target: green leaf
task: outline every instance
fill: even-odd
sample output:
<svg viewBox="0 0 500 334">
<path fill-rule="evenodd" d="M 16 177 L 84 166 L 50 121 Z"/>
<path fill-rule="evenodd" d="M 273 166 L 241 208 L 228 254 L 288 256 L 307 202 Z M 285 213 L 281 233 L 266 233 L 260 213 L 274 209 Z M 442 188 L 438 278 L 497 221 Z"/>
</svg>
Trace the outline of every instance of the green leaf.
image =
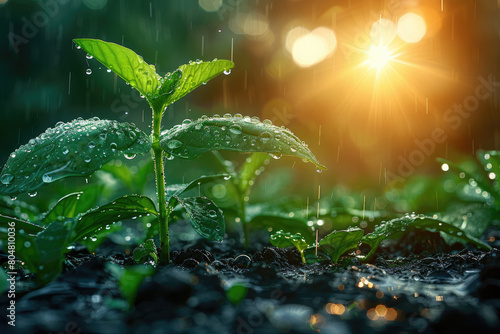
<svg viewBox="0 0 500 334">
<path fill-rule="evenodd" d="M 270 121 L 261 122 L 247 117 L 233 117 L 228 115 L 223 117 L 203 117 L 193 122 L 186 122 L 162 133 L 160 145 L 168 154 L 187 159 L 192 159 L 206 152 L 214 150 L 226 150 L 242 152 L 263 152 L 272 154 L 276 156 L 285 155 L 294 156 L 313 163 L 320 169 L 326 168 L 319 163 L 305 143 L 301 142 L 290 130 L 272 125 Z"/>
<path fill-rule="evenodd" d="M 268 154 L 257 152 L 255 152 L 246 158 L 245 162 L 242 166 L 239 171 L 239 187 L 242 194 L 248 194 L 255 179 L 260 173 L 259 170 L 263 167 L 268 164 L 270 160 L 270 156 Z"/>
<path fill-rule="evenodd" d="M 364 234 L 363 230 L 358 228 L 352 228 L 347 230 L 335 231 L 329 234 L 322 239 L 319 244 L 324 251 L 327 252 L 331 260 L 335 263 L 337 263 L 340 257 L 346 252 L 357 247 Z"/>
<path fill-rule="evenodd" d="M 227 174 L 216 174 L 218 175 L 204 176 L 200 177 L 194 180 L 187 184 L 174 184 L 167 186 L 166 190 L 167 196 L 167 200 L 169 200 L 173 197 L 179 196 L 184 193 L 190 190 L 197 188 L 202 185 L 213 182 L 217 182 L 223 180 L 229 180 L 231 176 Z M 168 203 L 171 207 L 175 206 L 176 202 L 175 199 L 172 204 Z"/>
<path fill-rule="evenodd" d="M 16 235 L 16 256 L 22 260 L 31 272 L 35 273 L 37 282 L 43 285 L 48 283 L 55 279 L 62 271 L 62 263 L 64 260 L 64 255 L 70 243 L 74 222 L 73 220 L 67 220 L 65 221 L 56 221 L 52 223 L 44 230 L 38 234 L 36 238 L 30 237 L 24 234 L 20 234 Z"/>
<path fill-rule="evenodd" d="M 373 232 L 368 234 L 363 237 L 362 242 L 367 244 L 372 248 L 366 258 L 371 257 L 380 244 L 384 239 L 397 237 L 401 233 L 414 229 L 426 230 L 432 232 L 441 232 L 465 242 L 470 243 L 487 250 L 492 248 L 478 239 L 468 235 L 461 229 L 449 223 L 439 219 L 422 215 L 406 215 L 405 217 L 393 219 L 387 222 L 384 222 L 375 228 Z"/>
<path fill-rule="evenodd" d="M 496 193 L 494 188 L 488 180 L 484 178 L 484 176 L 476 171 L 470 171 L 463 168 L 459 165 L 448 160 L 441 158 L 437 158 L 437 161 L 441 163 L 445 163 L 449 165 L 449 167 L 454 169 L 459 172 L 464 173 L 466 180 L 473 179 L 481 189 L 486 191 L 493 195 Z"/>
<path fill-rule="evenodd" d="M 34 236 L 43 231 L 45 228 L 36 224 L 21 220 L 17 218 L 0 215 L 0 240 L 7 240 L 8 236 L 8 228 L 15 228 L 16 233 L 20 232 L 23 233 Z"/>
<path fill-rule="evenodd" d="M 89 54 L 118 75 L 135 88 L 144 96 L 151 97 L 156 93 L 160 84 L 160 77 L 156 72 L 155 67 L 144 62 L 143 58 L 131 50 L 117 44 L 95 39 L 74 39 L 75 43 Z"/>
<path fill-rule="evenodd" d="M 209 240 L 222 241 L 225 233 L 225 223 L 223 214 L 221 209 L 209 199 L 205 197 L 199 197 L 183 198 L 175 197 L 179 203 L 186 211 L 189 219 L 194 230 L 204 238 Z"/>
<path fill-rule="evenodd" d="M 464 204 L 460 203 L 461 204 L 451 205 L 442 216 L 441 220 L 450 224 L 464 231 L 469 236 L 476 238 L 480 238 L 486 230 L 489 227 L 495 216 L 495 209 L 489 206 L 479 203 Z"/>
<path fill-rule="evenodd" d="M 169 73 L 163 78 L 161 87 L 158 91 L 158 97 L 154 99 L 156 100 L 155 103 L 160 103 L 164 106 L 167 106 L 175 102 L 201 85 L 206 83 L 223 72 L 229 74 L 230 69 L 234 67 L 234 63 L 227 60 L 215 60 L 210 62 L 204 62 L 200 61 L 192 62 L 188 64 L 182 65 L 175 71 L 173 73 Z"/>
<path fill-rule="evenodd" d="M 147 239 L 147 240 L 136 248 L 133 252 L 133 257 L 136 262 L 140 262 L 145 258 L 149 256 L 152 257 L 156 264 L 158 262 L 157 249 L 155 243 L 153 239 Z"/>
<path fill-rule="evenodd" d="M 498 196 L 498 194 L 500 187 L 497 180 L 500 175 L 500 151 L 493 151 L 477 150 L 477 156 L 489 178 L 497 182 L 493 182 L 493 187 L 496 191 L 491 193 Z"/>
<path fill-rule="evenodd" d="M 25 220 L 34 220 L 39 214 L 39 209 L 33 205 L 17 199 L 13 201 L 10 196 L 0 196 L 0 214 L 7 216 L 14 216 L 20 219 Z"/>
<path fill-rule="evenodd" d="M 3 268 L 0 267 L 0 295 L 4 295 L 2 294 L 9 289 L 10 282 L 8 280 L 9 277 L 7 275 L 3 269 Z"/>
<path fill-rule="evenodd" d="M 55 205 L 52 209 L 48 211 L 42 220 L 42 222 L 47 223 L 54 221 L 59 217 L 73 218 L 77 214 L 76 210 L 77 204 L 82 193 L 84 192 L 74 192 L 76 193 L 69 194 L 61 198 Z"/>
<path fill-rule="evenodd" d="M 293 234 L 289 232 L 283 232 L 283 230 L 280 230 L 270 236 L 270 240 L 271 244 L 279 248 L 294 247 L 299 251 L 302 259 L 302 262 L 305 263 L 305 260 L 303 251 L 309 246 L 305 239 L 304 239 L 300 233 Z"/>
<path fill-rule="evenodd" d="M 147 153 L 151 147 L 151 142 L 146 134 L 131 124 L 95 118 L 87 120 L 78 119 L 67 123 L 60 122 L 53 128 L 48 129 L 38 137 L 30 140 L 28 144 L 22 146 L 11 154 L 0 175 L 0 193 L 13 195 L 36 190 L 44 185 L 66 177 L 88 175 L 99 169 L 105 163 L 124 154 Z"/>
<path fill-rule="evenodd" d="M 138 289 L 145 278 L 153 275 L 155 271 L 153 267 L 140 265 L 130 266 L 123 268 L 117 264 L 113 263 L 107 263 L 106 267 L 111 274 L 117 279 L 119 284 L 122 296 L 128 301 L 130 308 L 134 303 Z"/>
<path fill-rule="evenodd" d="M 100 230 L 99 230 L 89 238 L 85 239 L 79 238 L 78 242 L 86 248 L 88 252 L 92 253 L 108 239 L 113 233 L 121 231 L 123 229 L 123 225 L 117 224 L 112 224 Z"/>
<path fill-rule="evenodd" d="M 149 197 L 137 195 L 132 195 L 119 198 L 112 202 L 95 209 L 91 210 L 80 216 L 75 227 L 75 235 L 73 241 L 77 241 L 85 237 L 91 237 L 104 228 L 106 228 L 116 222 L 125 219 L 151 214 L 157 216 L 158 214 L 155 206 L 153 202 Z"/>
</svg>

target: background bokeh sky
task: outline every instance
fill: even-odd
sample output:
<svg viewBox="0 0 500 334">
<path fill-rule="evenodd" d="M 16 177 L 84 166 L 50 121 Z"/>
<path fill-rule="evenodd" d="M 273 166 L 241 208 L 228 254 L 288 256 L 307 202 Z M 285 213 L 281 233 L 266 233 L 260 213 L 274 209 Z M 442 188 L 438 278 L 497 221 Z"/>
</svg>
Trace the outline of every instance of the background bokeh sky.
<svg viewBox="0 0 500 334">
<path fill-rule="evenodd" d="M 218 77 L 169 108 L 163 126 L 170 127 L 186 118 L 196 118 L 203 114 L 239 113 L 271 119 L 276 125 L 285 125 L 308 143 L 311 149 L 329 169 L 318 175 L 314 167 L 289 158 L 280 159 L 273 168 L 294 166 L 292 180 L 313 190 L 320 183 L 330 187 L 339 183 L 383 188 L 392 180 L 420 173 L 440 173 L 436 157 L 472 156 L 477 149 L 500 149 L 499 69 L 500 59 L 500 0 L 390 0 L 381 1 L 359 0 L 191 0 L 187 1 L 61 0 L 0 0 L 0 132 L 2 137 L 0 163 L 5 163 L 9 153 L 57 122 L 96 116 L 135 123 L 146 131 L 151 121 L 147 103 L 95 60 L 88 60 L 83 52 L 75 48 L 71 40 L 78 37 L 97 38 L 121 44 L 135 51 L 164 74 L 191 60 L 231 59 L 237 64 L 230 75 Z M 192 178 L 203 166 L 203 161 L 186 162 L 173 160 L 171 178 Z"/>
</svg>

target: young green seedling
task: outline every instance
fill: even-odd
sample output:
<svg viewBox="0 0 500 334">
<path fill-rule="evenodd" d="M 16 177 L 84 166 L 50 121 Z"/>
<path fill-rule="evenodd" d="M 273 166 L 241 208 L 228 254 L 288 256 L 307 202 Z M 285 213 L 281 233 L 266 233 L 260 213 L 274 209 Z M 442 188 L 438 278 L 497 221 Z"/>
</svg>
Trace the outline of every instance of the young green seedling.
<svg viewBox="0 0 500 334">
<path fill-rule="evenodd" d="M 168 225 L 173 210 L 178 204 L 185 209 L 193 227 L 204 238 L 221 241 L 225 232 L 224 218 L 221 211 L 210 199 L 203 197 L 182 197 L 184 193 L 196 187 L 201 183 L 210 182 L 229 175 L 218 175 L 198 178 L 190 183 L 165 187 L 164 158 L 174 156 L 186 159 L 192 159 L 205 152 L 222 149 L 243 152 L 259 152 L 296 156 L 322 167 L 308 148 L 287 129 L 276 127 L 267 121 L 261 122 L 240 115 L 219 117 L 203 117 L 194 121 L 188 120 L 165 131 L 161 132 L 161 120 L 168 106 L 207 81 L 222 73 L 229 73 L 234 64 L 228 60 L 201 61 L 191 62 L 162 77 L 138 55 L 131 50 L 115 44 L 93 39 L 75 39 L 76 46 L 86 51 L 89 58 L 95 58 L 122 78 L 144 96 L 152 109 L 153 117 L 152 131 L 150 137 L 133 124 L 95 118 L 87 120 L 79 119 L 66 123 L 60 122 L 11 154 L 0 176 L 0 194 L 15 195 L 26 192 L 33 192 L 45 185 L 70 176 L 86 176 L 99 169 L 108 162 L 123 155 L 128 158 L 151 152 L 154 161 L 157 196 L 157 205 L 150 198 L 140 195 L 125 196 L 103 206 L 75 215 L 70 199 L 62 199 L 53 215 L 47 214 L 44 221 L 31 222 L 7 216 L 0 216 L 0 235 L 5 239 L 10 225 L 15 224 L 26 247 L 17 254 L 22 257 L 31 251 L 42 252 L 46 246 L 42 238 L 59 240 L 54 246 L 63 254 L 71 243 L 93 237 L 102 230 L 106 230 L 117 221 L 151 215 L 159 227 L 160 246 L 158 252 L 149 239 L 138 249 L 136 257 L 141 258 L 148 255 L 162 263 L 168 263 L 170 259 Z M 44 278 L 42 282 L 48 282 L 61 268 Z M 60 254 L 55 260 L 60 267 Z M 34 269 L 39 262 L 33 261 Z"/>
<path fill-rule="evenodd" d="M 305 263 L 304 251 L 308 246 L 306 241 L 299 232 L 293 235 L 289 232 L 284 232 L 281 230 L 271 235 L 270 240 L 271 244 L 279 248 L 285 248 L 293 246 L 298 250 L 301 256 L 302 262 Z"/>
</svg>

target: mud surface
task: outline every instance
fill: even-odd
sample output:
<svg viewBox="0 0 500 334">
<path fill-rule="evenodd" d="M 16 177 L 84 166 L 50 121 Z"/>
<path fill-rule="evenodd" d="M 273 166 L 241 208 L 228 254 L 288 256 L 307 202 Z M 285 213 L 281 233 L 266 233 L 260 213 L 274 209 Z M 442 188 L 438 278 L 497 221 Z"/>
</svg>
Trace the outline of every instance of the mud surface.
<svg viewBox="0 0 500 334">
<path fill-rule="evenodd" d="M 494 249 L 487 252 L 468 250 L 444 252 L 431 252 L 424 250 L 418 255 L 399 256 L 391 252 L 390 247 L 383 249 L 371 263 L 360 263 L 356 257 L 346 257 L 337 266 L 327 262 L 304 265 L 297 250 L 263 247 L 254 251 L 235 250 L 225 245 L 213 245 L 202 242 L 186 250 L 172 252 L 172 264 L 158 267 L 154 275 L 145 279 L 140 286 L 133 307 L 129 309 L 121 294 L 117 281 L 107 269 L 106 264 L 134 265 L 132 256 L 113 251 L 113 245 L 108 245 L 98 254 L 88 254 L 84 249 L 68 253 L 63 276 L 42 288 L 33 290 L 32 278 L 19 274 L 16 301 L 16 331 L 6 324 L 6 318 L 0 319 L 1 333 L 162 333 L 336 333 L 498 333 L 500 328 L 500 252 Z M 3 295 L 0 300 L 2 310 L 7 304 L 7 296 Z"/>
</svg>

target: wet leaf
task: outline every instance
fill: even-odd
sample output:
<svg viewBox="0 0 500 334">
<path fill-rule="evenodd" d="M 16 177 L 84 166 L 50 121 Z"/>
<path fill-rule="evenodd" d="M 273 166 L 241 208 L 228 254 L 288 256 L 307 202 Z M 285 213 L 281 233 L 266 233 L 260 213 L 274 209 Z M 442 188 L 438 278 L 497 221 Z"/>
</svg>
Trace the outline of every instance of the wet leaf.
<svg viewBox="0 0 500 334">
<path fill-rule="evenodd" d="M 337 263 L 340 257 L 346 252 L 357 247 L 364 234 L 363 230 L 358 228 L 351 228 L 351 229 L 336 231 L 333 232 L 324 237 L 319 243 L 321 247 L 329 256 L 331 260 L 335 263 Z"/>
<path fill-rule="evenodd" d="M 176 197 L 178 202 L 186 211 L 189 219 L 194 230 L 204 238 L 209 240 L 222 241 L 225 233 L 225 223 L 222 211 L 218 206 L 209 199 L 205 197 L 200 197 L 182 198 Z"/>
<path fill-rule="evenodd" d="M 450 224 L 464 231 L 469 236 L 476 238 L 480 238 L 492 222 L 495 216 L 495 208 L 479 203 L 472 203 L 464 205 L 462 202 L 461 204 L 451 205 L 446 212 L 442 214 L 441 220 Z M 446 242 L 460 240 L 452 236 L 451 236 L 448 238 L 444 238 Z"/>
<path fill-rule="evenodd" d="M 11 154 L 0 175 L 0 193 L 12 195 L 36 190 L 44 185 L 66 177 L 88 175 L 99 169 L 105 163 L 124 154 L 146 153 L 150 150 L 151 144 L 146 134 L 131 124 L 95 118 L 87 120 L 78 119 L 67 123 L 60 122 L 53 128 L 48 129 L 38 137 L 30 140 L 28 144 L 22 146 Z"/>
<path fill-rule="evenodd" d="M 67 220 L 65 221 L 57 221 L 52 223 L 35 237 L 30 237 L 24 234 L 16 235 L 16 255 L 24 262 L 26 267 L 33 273 L 35 273 L 37 282 L 41 284 L 46 284 L 54 280 L 62 271 L 62 265 L 67 248 L 70 244 L 71 236 L 74 224 L 74 220 Z"/>
<path fill-rule="evenodd" d="M 149 255 L 150 256 L 152 257 L 156 264 L 158 262 L 157 249 L 153 239 L 147 239 L 147 240 L 136 248 L 133 252 L 133 257 L 136 262 L 141 262 L 145 257 L 146 259 Z"/>
<path fill-rule="evenodd" d="M 407 215 L 407 216 L 390 220 L 391 221 L 384 222 L 375 228 L 373 232 L 368 234 L 363 237 L 362 242 L 367 244 L 372 248 L 366 258 L 371 257 L 381 242 L 385 239 L 397 237 L 400 233 L 414 229 L 426 230 L 432 232 L 440 232 L 461 240 L 461 241 L 473 244 L 480 248 L 488 250 L 492 248 L 478 239 L 468 235 L 461 229 L 451 224 L 440 219 L 422 215 Z"/>
<path fill-rule="evenodd" d="M 305 260 L 303 251 L 308 247 L 308 243 L 305 240 L 300 233 L 293 234 L 289 232 L 285 232 L 282 230 L 280 230 L 270 236 L 270 240 L 271 244 L 279 248 L 294 247 L 300 252 L 303 264 Z"/>
<path fill-rule="evenodd" d="M 475 170 L 471 171 L 463 168 L 459 165 L 448 160 L 440 158 L 437 158 L 437 161 L 441 163 L 446 163 L 451 168 L 455 170 L 464 174 L 467 181 L 471 179 L 474 180 L 481 189 L 486 191 L 491 194 L 495 194 L 495 189 L 492 185 L 482 174 Z"/>
<path fill-rule="evenodd" d="M 53 207 L 53 208 L 46 213 L 41 222 L 48 223 L 55 221 L 59 217 L 64 217 L 71 218 L 75 217 L 78 212 L 76 212 L 77 205 L 81 195 L 84 193 L 82 192 L 78 192 L 69 194 L 61 198 Z"/>
<path fill-rule="evenodd" d="M 154 274 L 155 270 L 152 266 L 137 265 L 124 267 L 124 268 L 117 264 L 113 263 L 107 263 L 106 266 L 107 269 L 111 274 L 118 281 L 123 298 L 126 299 L 131 308 L 134 304 L 138 289 L 145 278 Z"/>
<path fill-rule="evenodd" d="M 255 179 L 260 173 L 259 170 L 269 163 L 270 157 L 267 153 L 254 152 L 248 156 L 239 171 L 239 178 L 238 183 L 240 190 L 242 194 L 248 194 L 251 188 L 251 186 Z"/>
<path fill-rule="evenodd" d="M 284 155 L 294 156 L 313 163 L 320 169 L 326 168 L 319 163 L 305 143 L 300 141 L 290 130 L 272 125 L 269 121 L 263 122 L 247 117 L 228 117 L 210 118 L 203 117 L 193 122 L 186 122 L 162 133 L 160 145 L 168 154 L 187 159 L 192 159 L 206 152 L 214 150 L 226 150 L 242 152 L 263 152 L 272 154 L 277 157 Z"/>
<path fill-rule="evenodd" d="M 153 202 L 149 197 L 137 195 L 131 195 L 119 198 L 112 202 L 95 209 L 91 210 L 80 216 L 75 227 L 75 235 L 72 241 L 77 241 L 85 237 L 92 238 L 92 236 L 116 222 L 122 220 L 149 214 L 157 216 L 158 214 L 155 206 Z"/>
<path fill-rule="evenodd" d="M 0 215 L 11 216 L 16 217 L 22 220 L 34 220 L 39 214 L 39 209 L 35 206 L 26 202 L 18 200 L 12 200 L 10 196 L 0 196 Z"/>
<path fill-rule="evenodd" d="M 74 39 L 75 43 L 105 66 L 117 74 L 132 86 L 138 90 L 143 96 L 153 96 L 156 92 L 160 84 L 160 77 L 156 72 L 155 67 L 144 62 L 143 58 L 130 49 L 117 44 L 95 39 Z"/>
<path fill-rule="evenodd" d="M 210 62 L 197 61 L 182 65 L 175 71 L 166 75 L 161 81 L 162 83 L 155 98 L 155 103 L 160 103 L 165 106 L 167 106 L 175 102 L 201 85 L 206 83 L 210 80 L 222 73 L 228 73 L 234 66 L 233 62 L 226 60 L 215 60 Z"/>
<path fill-rule="evenodd" d="M 216 174 L 218 175 L 204 176 L 200 177 L 194 180 L 187 184 L 173 184 L 166 187 L 167 196 L 167 200 L 170 200 L 170 198 L 178 196 L 188 191 L 199 187 L 202 185 L 206 184 L 225 180 L 229 180 L 231 176 L 227 174 Z M 176 204 L 175 197 L 172 205 L 168 204 L 173 208 Z"/>
<path fill-rule="evenodd" d="M 31 223 L 17 218 L 8 216 L 0 215 L 0 240 L 6 241 L 8 238 L 8 228 L 15 228 L 16 234 L 21 233 L 34 236 L 43 231 L 45 228 L 36 224 Z"/>
<path fill-rule="evenodd" d="M 497 180 L 500 175 L 500 151 L 493 151 L 477 150 L 477 156 L 489 178 L 493 183 L 492 187 L 496 190 L 491 192 L 492 195 L 500 195 L 499 193 L 500 187 Z"/>
</svg>

